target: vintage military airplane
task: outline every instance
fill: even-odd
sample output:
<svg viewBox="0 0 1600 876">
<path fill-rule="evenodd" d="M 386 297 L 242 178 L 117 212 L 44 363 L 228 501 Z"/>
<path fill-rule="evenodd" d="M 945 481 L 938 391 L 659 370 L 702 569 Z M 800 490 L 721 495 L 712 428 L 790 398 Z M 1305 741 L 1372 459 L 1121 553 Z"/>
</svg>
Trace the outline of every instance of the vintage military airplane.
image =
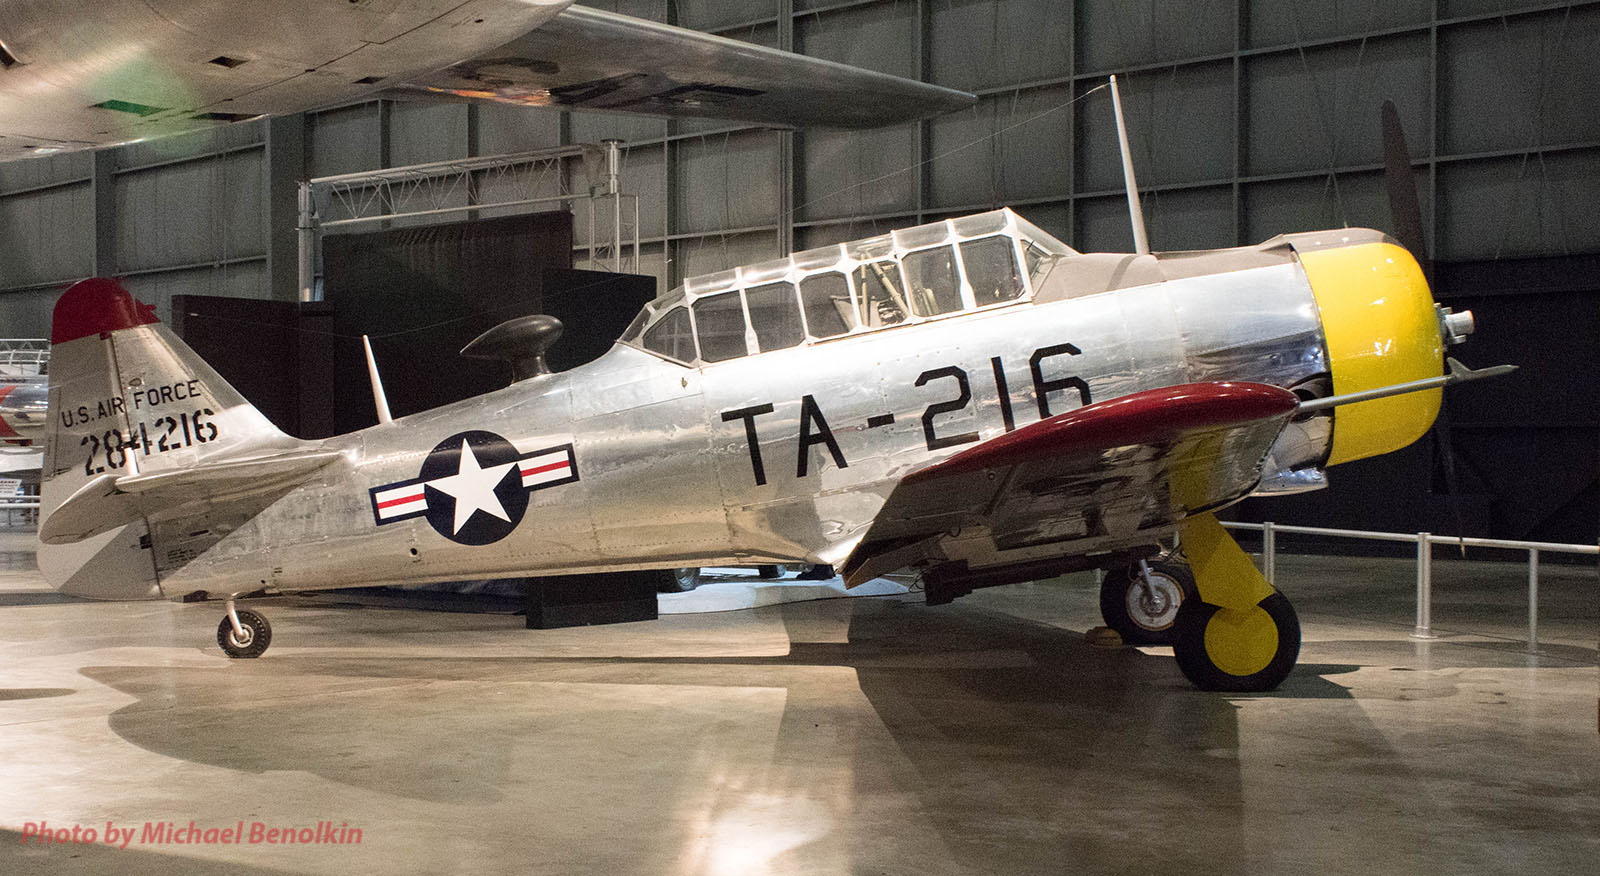
<svg viewBox="0 0 1600 876">
<path fill-rule="evenodd" d="M 783 126 L 819 124 L 845 128 L 880 126 L 969 106 L 976 98 L 963 92 L 572 4 L 572 0 L 226 0 L 8 0 L 0 5 L 0 159 L 138 140 L 270 115 L 327 107 L 375 96 L 404 99 L 471 100 L 684 117 L 708 117 Z"/>
<path fill-rule="evenodd" d="M 234 605 L 232 594 L 438 580 L 780 562 L 835 563 L 852 584 L 905 567 L 921 571 L 929 603 L 946 602 L 975 588 L 1096 567 L 1109 569 L 1102 601 L 1109 622 L 1131 638 L 1171 640 L 1181 670 L 1200 687 L 1254 691 L 1275 687 L 1295 664 L 1300 636 L 1295 612 L 1219 525 L 1212 512 L 1244 497 L 1321 487 L 1326 467 L 1402 448 L 1430 428 L 1445 384 L 1480 374 L 1440 358 L 1473 329 L 1470 315 L 1436 307 L 1414 257 L 1379 232 L 1357 229 L 1283 235 L 1248 248 L 1150 254 L 1080 254 L 1007 209 L 921 226 L 697 278 L 647 306 L 605 356 L 565 373 L 542 373 L 537 339 L 526 342 L 522 380 L 482 396 L 326 440 L 300 441 L 281 433 L 114 280 L 83 280 L 56 303 L 39 564 L 52 584 L 72 594 L 127 598 L 205 593 L 231 598 L 217 638 L 230 656 L 259 656 L 271 641 L 267 619 Z M 1178 532 L 1183 552 L 1152 574 L 1145 560 Z"/>
<path fill-rule="evenodd" d="M 42 452 L 37 443 L 43 436 L 47 413 L 47 371 L 49 351 L 45 341 L 37 340 L 0 340 L 0 479 L 22 481 L 36 486 L 39 482 Z"/>
</svg>

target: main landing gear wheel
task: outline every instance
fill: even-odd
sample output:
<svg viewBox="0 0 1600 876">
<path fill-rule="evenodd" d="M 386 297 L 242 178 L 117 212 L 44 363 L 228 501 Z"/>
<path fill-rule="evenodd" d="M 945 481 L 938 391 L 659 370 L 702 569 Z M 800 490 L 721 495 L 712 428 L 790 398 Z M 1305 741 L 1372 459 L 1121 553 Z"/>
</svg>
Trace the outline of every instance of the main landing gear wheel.
<svg viewBox="0 0 1600 876">
<path fill-rule="evenodd" d="M 1296 613 L 1286 596 L 1275 591 L 1247 610 L 1224 608 L 1195 599 L 1186 600 L 1178 611 L 1172 643 L 1176 660 L 1183 674 L 1201 690 L 1237 692 L 1260 692 L 1275 689 L 1295 666 L 1301 642 L 1301 632 Z"/>
<path fill-rule="evenodd" d="M 235 631 L 232 618 L 225 615 L 218 627 L 217 640 L 220 647 L 231 658 L 254 658 L 260 656 L 269 646 L 271 639 L 271 627 L 265 617 L 247 609 L 239 609 L 233 612 L 239 621 L 240 629 Z"/>
<path fill-rule="evenodd" d="M 1191 600 L 1197 592 L 1194 575 L 1186 563 L 1170 558 L 1149 564 L 1150 576 L 1149 587 L 1145 585 L 1138 562 L 1108 570 L 1101 585 L 1100 600 L 1101 613 L 1106 625 L 1117 632 L 1125 643 L 1136 645 L 1172 645 L 1174 627 L 1180 607 Z"/>
</svg>

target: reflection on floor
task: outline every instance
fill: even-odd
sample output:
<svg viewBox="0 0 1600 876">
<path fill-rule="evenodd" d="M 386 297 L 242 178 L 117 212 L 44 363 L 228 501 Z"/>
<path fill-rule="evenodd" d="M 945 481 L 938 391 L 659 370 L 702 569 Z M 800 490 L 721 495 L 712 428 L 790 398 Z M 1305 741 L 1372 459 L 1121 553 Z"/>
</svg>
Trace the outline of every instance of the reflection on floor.
<svg viewBox="0 0 1600 876">
<path fill-rule="evenodd" d="M 792 603 L 615 626 L 529 632 L 516 616 L 352 608 L 286 598 L 258 603 L 274 624 L 274 646 L 260 661 L 227 661 L 214 646 L 219 606 L 64 601 L 0 546 L 0 873 L 488 873 L 771 874 L 792 873 L 1589 873 L 1600 854 L 1600 759 L 1595 728 L 1597 588 L 1593 567 L 1543 570 L 1540 654 L 1525 653 L 1521 566 L 1436 561 L 1435 642 L 1412 640 L 1412 570 L 1405 561 L 1280 559 L 1279 578 L 1299 608 L 1306 636 L 1300 667 L 1277 694 L 1227 697 L 1191 691 L 1162 649 L 1096 650 L 1081 635 L 1099 621 L 1092 576 L 997 588 L 933 609 L 911 594 Z M 305 827 L 310 844 L 224 843 L 222 830 Z M 96 829 L 96 843 L 38 844 L 41 822 L 48 831 Z M 195 843 L 159 842 L 144 833 L 170 822 L 181 839 L 193 821 Z M 125 850 L 105 843 L 106 825 L 135 830 Z"/>
</svg>

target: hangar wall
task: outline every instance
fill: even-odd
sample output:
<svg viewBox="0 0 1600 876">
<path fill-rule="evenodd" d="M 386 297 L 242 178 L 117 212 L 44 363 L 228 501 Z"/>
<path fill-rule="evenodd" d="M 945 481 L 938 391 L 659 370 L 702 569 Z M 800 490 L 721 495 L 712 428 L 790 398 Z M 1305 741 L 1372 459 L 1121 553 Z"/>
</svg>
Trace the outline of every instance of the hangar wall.
<svg viewBox="0 0 1600 876">
<path fill-rule="evenodd" d="M 718 124 L 473 106 L 378 101 L 92 153 L 74 153 L 0 165 L 0 322 L 10 334 L 42 334 L 55 289 L 91 273 L 117 273 L 163 307 L 178 292 L 291 298 L 296 178 L 617 137 L 627 141 L 626 185 L 642 198 L 645 270 L 671 283 L 690 275 L 909 223 L 1008 203 L 1083 250 L 1125 249 L 1130 246 L 1106 93 L 1083 96 L 1115 71 L 1122 76 L 1153 242 L 1161 250 L 1253 243 L 1280 231 L 1353 224 L 1387 227 L 1377 111 L 1385 97 L 1397 102 L 1411 143 L 1435 256 L 1455 260 L 1600 251 L 1600 225 L 1589 206 L 1600 199 L 1600 33 L 1600 2 L 1551 3 L 1532 0 L 1398 0 L 1328 3 L 1317 0 L 1189 0 L 1155 3 L 1084 0 L 614 0 L 593 5 L 975 91 L 983 98 L 975 109 L 922 123 L 863 133 L 769 131 Z"/>
<path fill-rule="evenodd" d="M 117 274 L 165 316 L 176 293 L 294 299 L 296 182 L 314 176 L 616 138 L 627 142 L 623 187 L 642 199 L 643 266 L 664 283 L 808 247 L 1005 204 L 1084 251 L 1131 248 L 1108 96 L 1097 89 L 1111 72 L 1121 77 L 1153 246 L 1167 250 L 1255 243 L 1275 233 L 1343 225 L 1389 226 L 1377 109 L 1392 98 L 1407 130 L 1431 249 L 1441 261 L 1482 264 L 1600 254 L 1600 40 L 1600 0 L 1174 0 L 598 0 L 591 5 L 974 91 L 980 105 L 936 120 L 865 132 L 779 132 L 724 124 L 452 104 L 375 101 L 110 149 L 0 164 L 0 335 L 44 336 L 54 295 L 69 281 L 93 274 Z M 1489 289 L 1503 304 L 1469 358 L 1480 365 L 1502 351 L 1545 379 L 1486 392 L 1550 399 L 1535 420 L 1510 414 L 1458 419 L 1456 432 L 1477 432 L 1482 458 L 1493 460 L 1514 427 L 1533 469 L 1563 474 L 1561 489 L 1524 489 L 1529 519 L 1595 503 L 1596 402 L 1558 389 L 1593 386 L 1600 373 L 1600 327 L 1591 320 L 1597 285 L 1570 278 Z M 1466 413 L 1519 410 L 1513 400 L 1474 404 Z M 1428 451 L 1420 447 L 1395 465 L 1426 467 Z M 1590 528 L 1594 515 L 1581 510 L 1561 519 Z M 1390 474 L 1373 470 L 1371 482 L 1393 489 Z M 1565 532 L 1530 523 L 1516 533 Z M 575 222 L 580 251 L 588 222 Z M 1506 320 L 1508 311 L 1546 317 Z"/>
</svg>

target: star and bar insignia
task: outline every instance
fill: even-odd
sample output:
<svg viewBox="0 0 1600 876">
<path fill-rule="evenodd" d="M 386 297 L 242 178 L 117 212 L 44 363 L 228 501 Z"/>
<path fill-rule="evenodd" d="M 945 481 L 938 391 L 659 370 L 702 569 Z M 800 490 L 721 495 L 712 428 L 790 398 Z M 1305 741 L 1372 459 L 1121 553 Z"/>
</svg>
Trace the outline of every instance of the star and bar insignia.
<svg viewBox="0 0 1600 876">
<path fill-rule="evenodd" d="M 529 493 L 580 480 L 572 443 L 521 453 L 508 440 L 492 432 L 474 430 L 453 435 L 438 443 L 423 462 L 418 478 L 371 488 L 369 494 L 375 522 L 379 526 L 423 516 L 442 537 L 468 545 L 485 545 L 501 540 L 516 528 L 526 511 Z"/>
</svg>

